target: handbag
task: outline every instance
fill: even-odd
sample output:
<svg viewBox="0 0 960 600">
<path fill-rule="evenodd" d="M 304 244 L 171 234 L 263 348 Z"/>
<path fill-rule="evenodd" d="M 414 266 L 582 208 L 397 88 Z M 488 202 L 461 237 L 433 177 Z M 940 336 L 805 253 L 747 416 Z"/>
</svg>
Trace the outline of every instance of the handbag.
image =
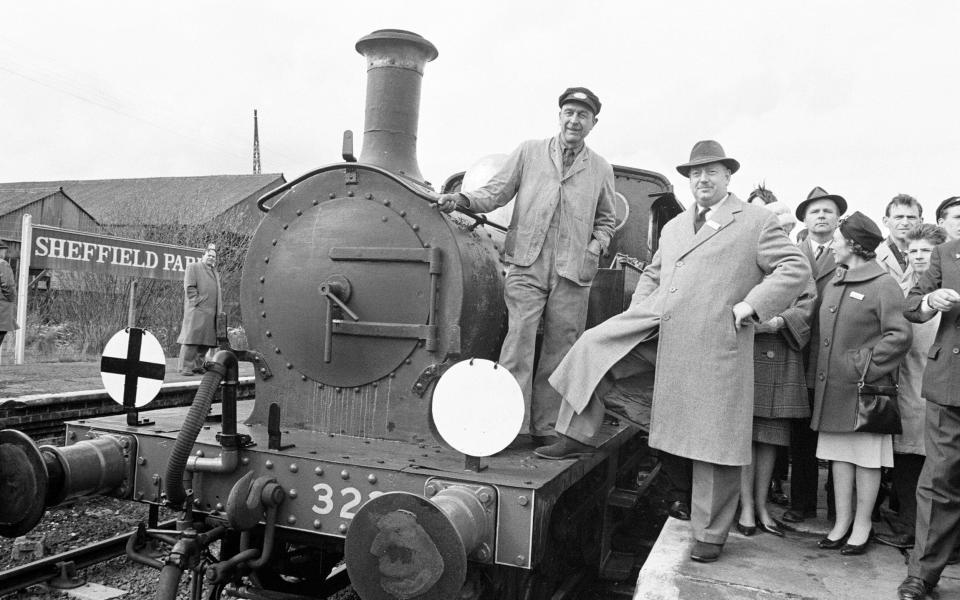
<svg viewBox="0 0 960 600">
<path fill-rule="evenodd" d="M 898 404 L 898 385 L 889 386 L 869 384 L 865 382 L 866 373 L 872 360 L 872 348 L 868 355 L 866 363 L 858 383 L 858 393 L 854 428 L 854 432 L 861 432 L 883 434 L 902 434 L 902 427 Z"/>
</svg>

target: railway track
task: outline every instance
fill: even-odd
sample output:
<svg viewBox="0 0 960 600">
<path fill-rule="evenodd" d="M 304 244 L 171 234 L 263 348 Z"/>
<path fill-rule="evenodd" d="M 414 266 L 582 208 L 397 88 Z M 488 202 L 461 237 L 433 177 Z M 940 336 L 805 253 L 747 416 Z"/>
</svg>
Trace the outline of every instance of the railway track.
<svg viewBox="0 0 960 600">
<path fill-rule="evenodd" d="M 38 442 L 49 443 L 63 443 L 63 424 L 67 421 L 125 413 L 124 408 L 112 400 L 104 389 L 14 397 L 0 400 L 0 429 L 16 429 L 25 433 Z M 199 386 L 199 381 L 186 381 L 164 384 L 155 400 L 138 412 L 146 414 L 153 410 L 190 405 Z M 254 395 L 254 376 L 240 377 L 238 388 L 238 400 L 252 399 Z"/>
</svg>

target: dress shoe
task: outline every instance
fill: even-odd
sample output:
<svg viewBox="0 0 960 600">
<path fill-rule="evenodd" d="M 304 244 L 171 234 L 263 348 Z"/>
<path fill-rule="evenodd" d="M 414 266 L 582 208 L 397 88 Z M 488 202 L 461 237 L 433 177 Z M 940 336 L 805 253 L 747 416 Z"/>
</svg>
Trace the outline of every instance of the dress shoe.
<svg viewBox="0 0 960 600">
<path fill-rule="evenodd" d="M 830 538 L 829 535 L 821 539 L 818 543 L 818 548 L 831 550 L 836 549 L 846 546 L 846 541 L 852 532 L 852 525 L 840 539 L 835 540 Z"/>
<path fill-rule="evenodd" d="M 670 504 L 667 510 L 669 516 L 679 520 L 688 521 L 690 520 L 690 507 L 688 503 L 683 501 L 677 500 Z"/>
<path fill-rule="evenodd" d="M 900 585 L 897 591 L 899 600 L 923 600 L 932 591 L 934 587 L 921 578 L 912 576 L 908 576 Z"/>
<path fill-rule="evenodd" d="M 559 441 L 558 437 L 555 435 L 530 435 L 531 439 L 535 447 L 551 446 Z"/>
<path fill-rule="evenodd" d="M 713 562 L 717 560 L 724 545 L 705 542 L 696 540 L 690 554 L 690 558 L 695 561 L 705 563 Z"/>
<path fill-rule="evenodd" d="M 913 548 L 915 543 L 915 536 L 912 534 L 898 534 L 892 533 L 890 534 L 878 534 L 874 536 L 875 541 L 882 544 L 903 550 Z"/>
<path fill-rule="evenodd" d="M 803 521 L 808 518 L 816 518 L 816 509 L 793 509 L 791 508 L 784 512 L 782 516 L 782 520 L 789 523 L 798 523 Z"/>
<path fill-rule="evenodd" d="M 762 519 L 757 518 L 757 528 L 761 531 L 779 537 L 785 537 L 784 531 L 776 521 L 775 521 L 773 525 L 769 525 L 765 524 Z"/>
<path fill-rule="evenodd" d="M 864 543 L 857 545 L 845 544 L 840 550 L 840 554 L 846 556 L 862 555 L 865 554 L 870 541 L 870 537 Z"/>
<path fill-rule="evenodd" d="M 563 435 L 559 435 L 559 440 L 550 445 L 539 447 L 534 450 L 534 454 L 544 459 L 557 460 L 577 458 L 594 453 L 595 448 Z"/>
<path fill-rule="evenodd" d="M 757 531 L 758 526 L 748 526 L 741 524 L 738 522 L 736 526 L 737 531 L 742 535 L 748 537 L 753 536 Z"/>
<path fill-rule="evenodd" d="M 205 374 L 206 370 L 207 369 L 200 367 L 198 367 L 193 369 L 193 373 L 200 375 L 201 375 Z"/>
</svg>

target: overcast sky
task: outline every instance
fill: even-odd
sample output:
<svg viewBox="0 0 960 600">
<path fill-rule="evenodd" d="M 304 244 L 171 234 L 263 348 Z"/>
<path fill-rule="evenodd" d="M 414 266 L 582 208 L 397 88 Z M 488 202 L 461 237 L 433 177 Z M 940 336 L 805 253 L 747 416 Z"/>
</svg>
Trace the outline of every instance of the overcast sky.
<svg viewBox="0 0 960 600">
<path fill-rule="evenodd" d="M 613 163 L 659 171 L 670 179 L 685 205 L 692 199 L 684 179 L 675 172 L 697 140 L 713 138 L 743 164 L 730 189 L 744 197 L 761 181 L 793 207 L 817 184 L 879 220 L 887 200 L 900 191 L 917 196 L 931 215 L 942 198 L 960 194 L 960 37 L 960 1 L 642 2 L 487 0 L 480 2 L 380 2 L 120 1 L 4 2 L 4 25 L 0 43 L 0 132 L 5 150 L 0 166 L 0 182 L 250 173 L 252 166 L 252 110 L 259 109 L 262 172 L 281 172 L 290 180 L 315 167 L 338 161 L 344 128 L 362 132 L 365 76 L 363 59 L 353 49 L 357 39 L 378 28 L 402 28 L 418 32 L 438 46 L 439 58 L 427 66 L 423 85 L 418 152 L 421 172 L 436 184 L 487 154 L 509 152 L 523 139 L 548 137 L 557 131 L 557 96 L 566 86 L 587 85 L 602 99 L 604 109 L 587 143 Z"/>
</svg>

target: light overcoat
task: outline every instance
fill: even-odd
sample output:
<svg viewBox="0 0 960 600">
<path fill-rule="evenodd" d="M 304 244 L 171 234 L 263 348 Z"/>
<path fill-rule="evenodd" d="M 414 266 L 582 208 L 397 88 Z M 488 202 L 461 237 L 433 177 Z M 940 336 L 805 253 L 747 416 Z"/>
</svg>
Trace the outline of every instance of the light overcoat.
<svg viewBox="0 0 960 600">
<path fill-rule="evenodd" d="M 801 293 L 810 274 L 809 264 L 783 231 L 775 215 L 760 207 L 747 205 L 731 194 L 714 212 L 698 233 L 694 233 L 695 210 L 688 210 L 665 225 L 657 254 L 641 275 L 628 312 L 599 326 L 611 336 L 610 348 L 598 356 L 568 355 L 550 381 L 575 407 L 582 407 L 602 375 L 639 342 L 649 339 L 658 316 L 660 321 L 653 403 L 651 417 L 650 445 L 675 455 L 718 464 L 741 465 L 750 463 L 753 407 L 753 326 L 735 329 L 732 306 L 745 300 L 755 311 L 760 321 L 767 321 L 788 307 Z M 588 363 L 582 367 L 570 364 L 579 357 Z M 602 347 L 595 338 L 589 349 Z M 573 381 L 580 374 L 587 383 Z"/>
<path fill-rule="evenodd" d="M 184 315 L 180 334 L 176 343 L 183 344 L 216 347 L 216 318 L 222 307 L 220 276 L 214 268 L 208 267 L 201 262 L 193 262 L 186 267 L 184 275 Z"/>
<path fill-rule="evenodd" d="M 556 245 L 555 267 L 559 275 L 582 286 L 590 285 L 598 269 L 599 254 L 588 251 L 590 239 L 597 239 L 602 249 L 608 248 L 615 227 L 615 197 L 613 169 L 607 161 L 584 145 L 567 171 L 563 172 L 562 155 L 558 135 L 548 139 L 525 141 L 510 155 L 503 166 L 484 187 L 460 193 L 468 200 L 470 209 L 479 212 L 488 212 L 506 204 L 516 195 L 514 210 L 504 244 L 505 262 L 523 267 L 530 266 L 539 255 L 552 220 L 559 207 L 558 239 Z"/>
<path fill-rule="evenodd" d="M 903 316 L 904 298 L 896 281 L 873 260 L 852 270 L 838 269 L 837 274 L 823 292 L 818 318 L 815 323 L 808 369 L 808 384 L 812 383 L 815 391 L 811 430 L 828 432 L 852 432 L 856 416 L 859 378 L 866 367 L 865 382 L 891 387 L 897 383 L 896 370 L 911 344 L 912 334 L 910 324 Z"/>
<path fill-rule="evenodd" d="M 955 304 L 949 311 L 942 313 L 935 340 L 927 354 L 927 363 L 923 379 L 923 396 L 929 401 L 944 406 L 960 406 L 960 304 Z M 917 284 L 907 296 L 905 316 L 913 322 L 925 322 L 932 317 L 921 312 L 920 305 L 925 295 L 943 287 L 960 291 L 960 240 L 939 245 L 934 249 L 929 269 L 921 275 Z"/>
<path fill-rule="evenodd" d="M 939 322 L 939 315 L 935 315 L 933 319 L 925 323 L 912 324 L 913 341 L 900 366 L 898 403 L 903 433 L 893 436 L 893 449 L 895 453 L 925 455 L 924 436 L 926 405 L 922 393 L 922 379 L 927 360 L 927 354 L 934 340 Z M 904 272 L 894 254 L 888 242 L 878 247 L 876 260 L 884 270 L 894 278 L 906 296 L 919 279 L 910 264 Z"/>
<path fill-rule="evenodd" d="M 14 275 L 8 262 L 4 259 L 0 259 L 0 331 L 10 332 L 19 328 L 15 321 L 15 311 L 16 291 Z"/>
<path fill-rule="evenodd" d="M 890 246 L 891 241 L 889 239 L 876 248 L 876 261 L 889 274 L 896 280 L 905 296 L 916 282 L 912 267 L 908 264 L 906 270 L 902 269 L 893 252 Z"/>
</svg>

